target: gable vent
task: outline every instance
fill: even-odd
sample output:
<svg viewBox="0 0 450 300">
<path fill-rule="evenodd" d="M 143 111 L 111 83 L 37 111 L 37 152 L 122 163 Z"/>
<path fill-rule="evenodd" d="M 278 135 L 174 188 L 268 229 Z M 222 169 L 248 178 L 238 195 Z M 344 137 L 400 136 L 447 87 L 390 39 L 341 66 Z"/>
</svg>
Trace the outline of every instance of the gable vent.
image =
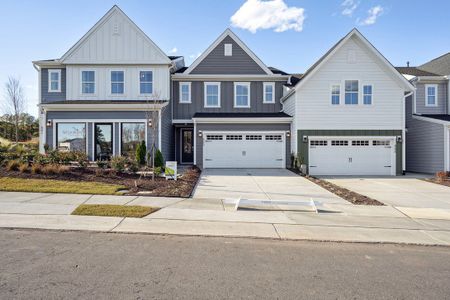
<svg viewBox="0 0 450 300">
<path fill-rule="evenodd" d="M 120 28 L 119 23 L 114 23 L 113 28 L 113 35 L 120 35 Z"/>
<path fill-rule="evenodd" d="M 232 44 L 225 44 L 224 47 L 224 55 L 227 56 L 232 56 Z"/>
</svg>

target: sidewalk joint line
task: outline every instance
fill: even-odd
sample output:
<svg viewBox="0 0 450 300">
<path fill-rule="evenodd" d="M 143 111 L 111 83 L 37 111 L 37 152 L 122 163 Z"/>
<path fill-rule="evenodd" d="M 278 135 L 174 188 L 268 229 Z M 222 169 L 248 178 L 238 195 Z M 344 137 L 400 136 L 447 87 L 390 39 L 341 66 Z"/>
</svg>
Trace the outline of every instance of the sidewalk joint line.
<svg viewBox="0 0 450 300">
<path fill-rule="evenodd" d="M 279 239 L 281 239 L 281 237 L 274 223 L 272 223 L 273 229 L 274 227 L 275 232 Z"/>
<path fill-rule="evenodd" d="M 121 226 L 121 224 L 126 218 L 125 216 L 123 219 L 122 217 L 122 221 L 121 219 L 118 224 L 113 227 L 113 228 L 108 231 L 109 232 L 113 232 L 113 230 L 115 230 L 120 224 Z"/>
<path fill-rule="evenodd" d="M 132 202 L 133 201 L 134 201 L 140 196 L 134 196 L 136 197 L 132 199 L 123 204 L 124 206 Z"/>
<path fill-rule="evenodd" d="M 86 200 L 81 203 L 82 204 L 84 204 L 91 199 L 94 195 L 92 193 Z"/>
</svg>

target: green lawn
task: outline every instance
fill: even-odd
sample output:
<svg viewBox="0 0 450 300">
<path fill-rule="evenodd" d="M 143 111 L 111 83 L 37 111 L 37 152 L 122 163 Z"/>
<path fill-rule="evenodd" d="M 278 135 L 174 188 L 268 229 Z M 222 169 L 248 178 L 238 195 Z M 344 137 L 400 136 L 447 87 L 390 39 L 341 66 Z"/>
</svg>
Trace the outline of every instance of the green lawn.
<svg viewBox="0 0 450 300">
<path fill-rule="evenodd" d="M 142 206 L 134 206 L 114 205 L 110 205 L 82 204 L 75 209 L 71 215 L 99 216 L 120 217 L 128 217 L 141 218 L 159 209 L 157 208 Z"/>
<path fill-rule="evenodd" d="M 118 194 L 119 191 L 125 189 L 126 186 L 109 184 L 97 182 L 86 182 L 68 181 L 45 179 L 26 179 L 20 178 L 2 177 L 0 180 L 0 191 L 30 192 L 55 193 L 94 194 L 113 195 Z"/>
</svg>

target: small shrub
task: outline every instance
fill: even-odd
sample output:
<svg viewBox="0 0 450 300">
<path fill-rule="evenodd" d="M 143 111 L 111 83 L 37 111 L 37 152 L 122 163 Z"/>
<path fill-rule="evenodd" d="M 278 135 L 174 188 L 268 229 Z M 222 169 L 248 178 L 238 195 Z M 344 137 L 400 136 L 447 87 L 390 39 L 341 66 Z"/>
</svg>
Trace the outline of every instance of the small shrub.
<svg viewBox="0 0 450 300">
<path fill-rule="evenodd" d="M 129 161 L 128 162 L 127 167 L 130 172 L 135 173 L 139 170 L 139 165 L 137 161 L 131 160 Z"/>
<path fill-rule="evenodd" d="M 122 156 L 113 156 L 111 160 L 111 167 L 117 172 L 123 172 L 125 169 L 128 160 L 126 157 Z"/>
<path fill-rule="evenodd" d="M 34 164 L 44 165 L 50 163 L 49 158 L 48 160 L 48 156 L 40 154 L 38 154 L 34 156 L 33 161 Z"/>
<path fill-rule="evenodd" d="M 108 166 L 108 162 L 106 161 L 97 160 L 96 163 L 97 167 L 101 169 L 106 169 Z"/>
<path fill-rule="evenodd" d="M 160 150 L 158 150 L 160 149 L 156 150 L 154 162 L 155 169 L 157 167 L 163 168 L 164 166 L 164 159 L 162 154 Z"/>
<path fill-rule="evenodd" d="M 160 176 L 158 175 L 162 174 L 163 171 L 161 167 L 155 167 L 154 169 L 154 173 L 156 176 Z"/>
<path fill-rule="evenodd" d="M 22 173 L 23 173 L 27 172 L 29 167 L 28 163 L 21 163 L 18 168 L 18 170 Z"/>
<path fill-rule="evenodd" d="M 56 164 L 47 164 L 49 165 L 45 165 L 42 169 L 42 173 L 48 175 L 58 175 L 68 171 L 70 169 L 66 166 L 64 166 Z"/>
<path fill-rule="evenodd" d="M 32 163 L 31 169 L 31 173 L 34 174 L 42 174 L 43 165 L 42 165 L 38 163 L 34 163 L 33 165 Z"/>
<path fill-rule="evenodd" d="M 140 165 L 144 165 L 145 163 L 146 156 L 147 150 L 145 141 L 143 141 L 137 146 L 136 151 L 136 157 L 135 157 L 138 164 Z"/>
<path fill-rule="evenodd" d="M 88 158 L 86 153 L 81 151 L 75 151 L 73 152 L 74 158 L 74 160 L 78 163 L 79 167 L 84 168 L 86 168 L 88 163 Z"/>
<path fill-rule="evenodd" d="M 16 171 L 18 170 L 21 163 L 21 161 L 16 159 L 15 160 L 11 160 L 6 163 L 6 167 L 7 171 Z"/>
<path fill-rule="evenodd" d="M 448 177 L 448 173 L 444 171 L 440 171 L 438 172 L 437 172 L 435 176 L 437 180 L 441 182 L 446 180 Z"/>
</svg>

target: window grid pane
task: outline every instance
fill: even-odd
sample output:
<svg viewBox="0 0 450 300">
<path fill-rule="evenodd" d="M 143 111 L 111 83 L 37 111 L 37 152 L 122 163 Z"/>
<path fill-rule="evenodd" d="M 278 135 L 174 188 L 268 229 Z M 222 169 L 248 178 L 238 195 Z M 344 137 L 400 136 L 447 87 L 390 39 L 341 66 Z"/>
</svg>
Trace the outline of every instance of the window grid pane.
<svg viewBox="0 0 450 300">
<path fill-rule="evenodd" d="M 218 106 L 219 104 L 219 95 L 218 97 L 219 89 L 219 85 L 215 84 L 208 84 L 210 85 L 206 85 L 206 102 L 207 106 Z"/>
<path fill-rule="evenodd" d="M 85 94 L 91 94 L 95 93 L 95 72 L 93 71 L 82 71 L 82 93 Z"/>
<path fill-rule="evenodd" d="M 249 101 L 248 97 L 249 93 L 249 86 L 245 85 L 236 85 L 236 106 L 247 106 L 249 105 Z"/>
<path fill-rule="evenodd" d="M 152 94 L 153 92 L 153 72 L 151 71 L 140 71 L 140 93 L 143 94 Z"/>
</svg>

